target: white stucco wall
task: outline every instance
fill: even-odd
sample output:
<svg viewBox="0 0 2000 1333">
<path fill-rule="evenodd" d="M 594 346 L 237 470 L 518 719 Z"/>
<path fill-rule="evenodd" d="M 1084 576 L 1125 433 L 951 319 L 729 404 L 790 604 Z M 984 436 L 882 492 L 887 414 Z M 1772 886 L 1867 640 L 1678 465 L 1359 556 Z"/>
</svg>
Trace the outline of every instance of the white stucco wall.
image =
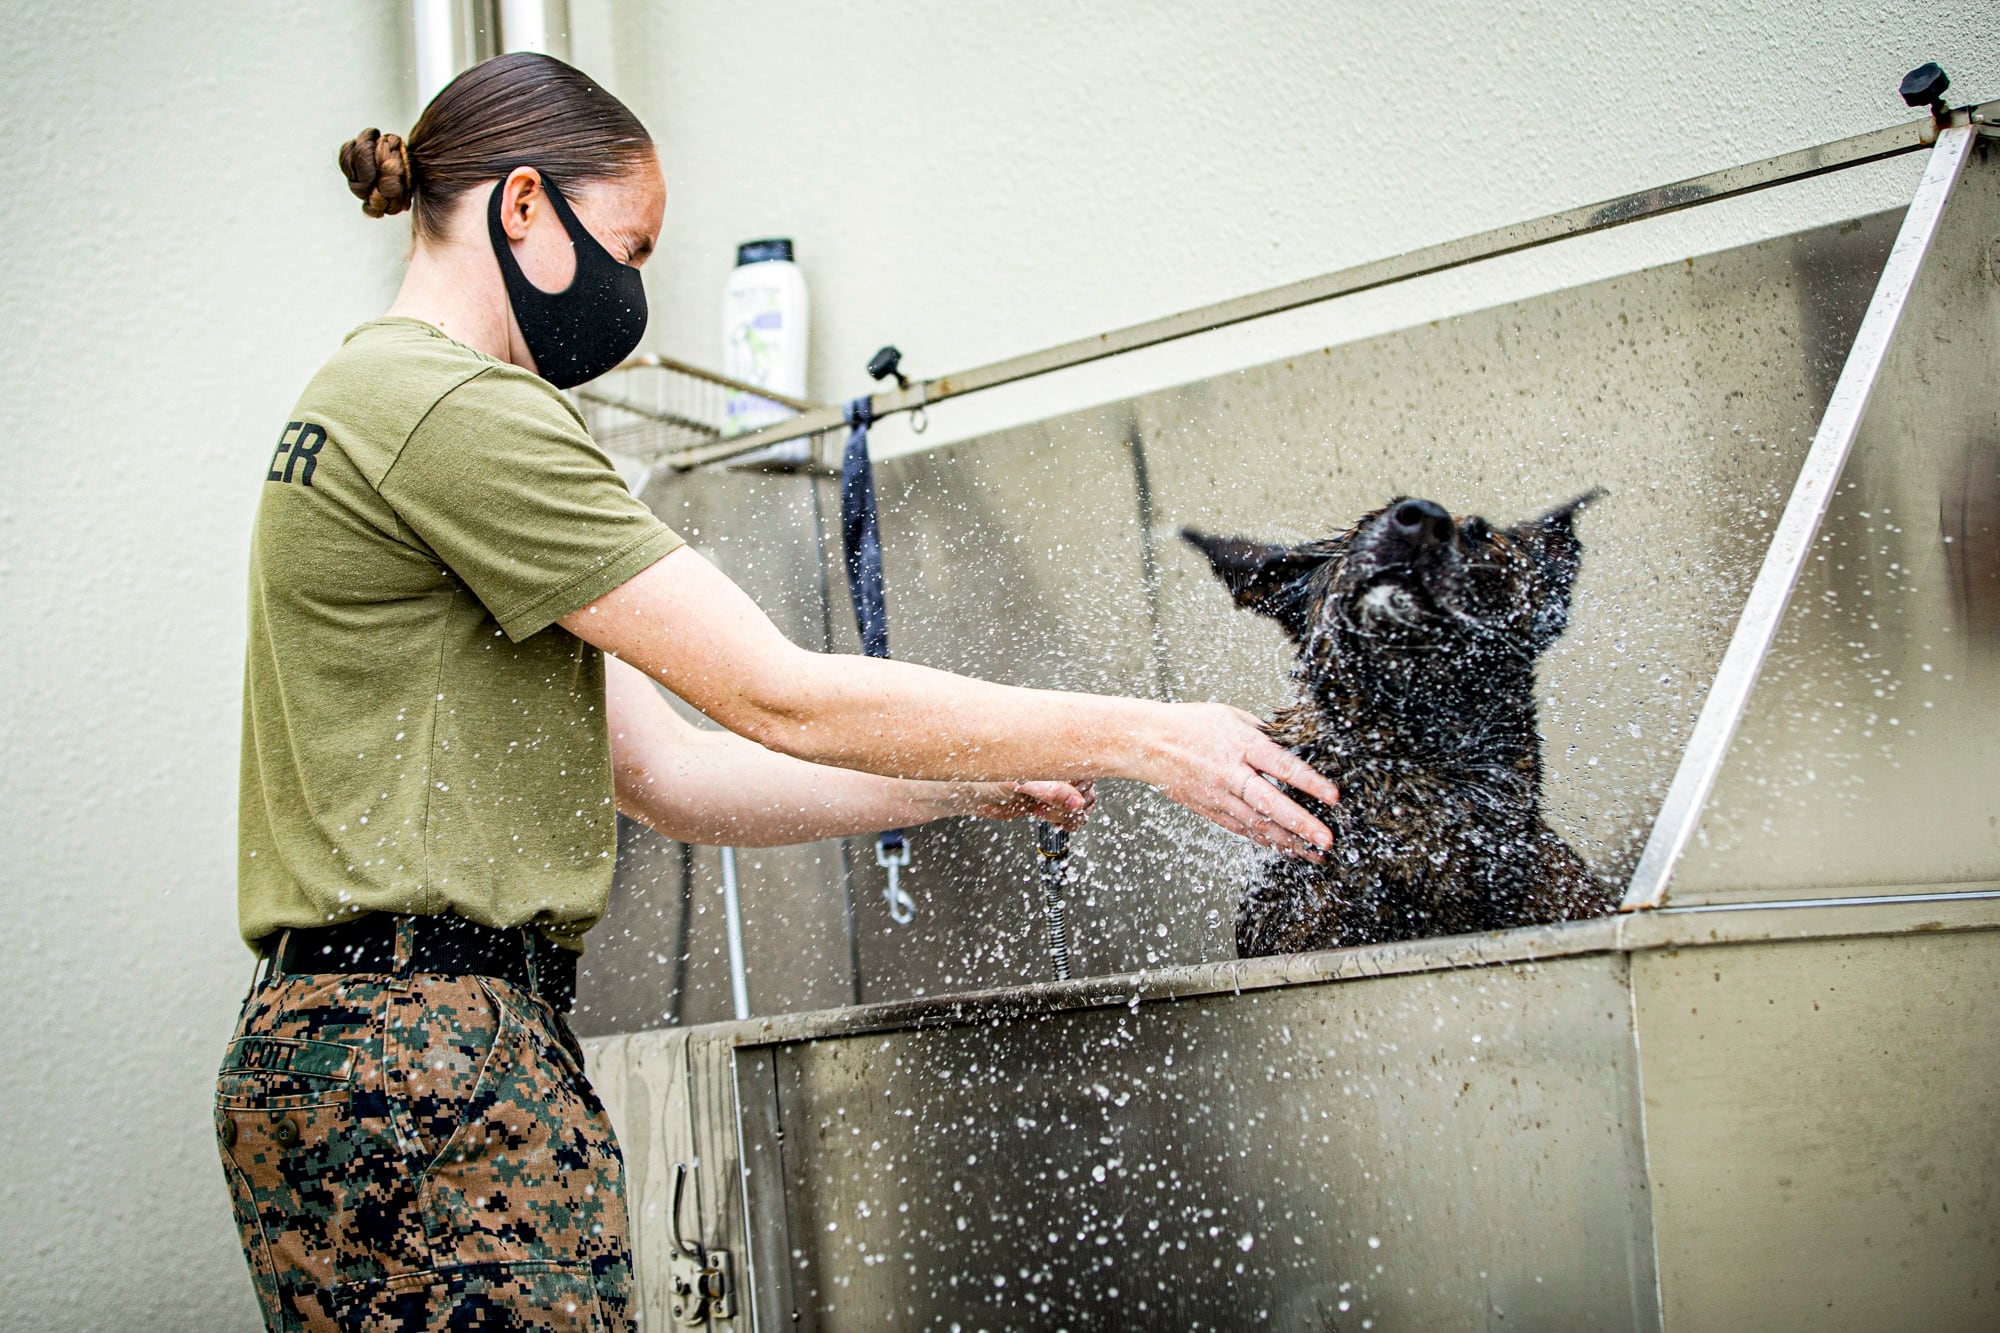
<svg viewBox="0 0 2000 1333">
<path fill-rule="evenodd" d="M 0 586 L 13 634 L 0 666 L 0 807 L 11 956 L 0 972 L 0 1328 L 215 1330 L 255 1325 L 208 1127 L 211 1074 L 250 968 L 233 932 L 233 843 L 245 539 L 268 447 L 302 381 L 346 329 L 388 301 L 405 231 L 362 219 L 331 164 L 335 145 L 360 127 L 412 121 L 403 4 L 116 5 L 11 6 L 0 43 L 7 58 L 0 304 L 9 391 L 0 405 Z M 667 236 L 650 272 L 654 349 L 716 363 L 719 291 L 739 239 L 791 234 L 814 289 L 813 392 L 831 400 L 864 388 L 860 365 L 879 342 L 898 341 L 915 371 L 936 373 L 1907 117 L 1892 88 L 1909 65 L 1940 58 L 1964 95 L 2000 96 L 1992 1 L 1503 5 L 1219 4 L 747 5 L 573 0 L 574 57 L 630 99 L 660 139 L 672 189 Z M 1908 162 L 1473 278 L 1303 316 L 935 414 L 934 440 L 1483 300 L 1889 202 L 1915 173 Z"/>
<path fill-rule="evenodd" d="M 333 165 L 337 144 L 367 124 L 410 120 L 402 9 L 385 4 L 137 5 L 10 5 L 3 23 L 6 191 L 0 194 L 0 325 L 7 391 L 0 399 L 0 598 L 10 628 L 0 662 L 0 806 L 9 958 L 0 979 L 0 1327 L 15 1330 L 126 1329 L 217 1331 L 258 1327 L 209 1125 L 214 1071 L 251 969 L 234 929 L 234 819 L 246 544 L 264 458 L 305 378 L 347 329 L 387 303 L 407 232 L 363 217 Z"/>
<path fill-rule="evenodd" d="M 602 9 L 574 0 L 579 59 L 595 59 L 659 137 L 670 186 L 667 236 L 649 272 L 659 351 L 719 364 L 719 294 L 739 240 L 792 235 L 814 305 L 811 394 L 835 402 L 869 387 L 861 367 L 879 344 L 896 342 L 911 373 L 935 375 L 1511 222 L 1911 118 L 1895 90 L 1904 71 L 1934 57 L 1954 76 L 1954 96 L 2000 97 L 2000 12 L 1990 0 L 1693 0 L 1531 4 L 1438 0 L 1392 5 L 1336 0 L 1066 4 L 1051 0 L 942 6 L 878 0 L 774 9 L 715 0 Z M 1492 271 L 1311 310 L 937 409 L 925 444 L 1197 377 L 1532 290 L 1542 290 L 1905 199 L 1918 169 L 1914 159 L 1502 265 Z M 872 437 L 878 452 L 914 444 L 898 417 Z M 596 46 L 598 14 L 610 13 L 615 40 Z"/>
</svg>

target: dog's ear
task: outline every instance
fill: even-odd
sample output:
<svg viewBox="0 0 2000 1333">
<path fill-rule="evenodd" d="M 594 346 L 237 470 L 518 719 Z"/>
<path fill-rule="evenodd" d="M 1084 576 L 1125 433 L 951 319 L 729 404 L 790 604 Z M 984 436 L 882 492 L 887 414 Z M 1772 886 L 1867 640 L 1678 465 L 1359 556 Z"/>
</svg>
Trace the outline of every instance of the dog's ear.
<svg viewBox="0 0 2000 1333">
<path fill-rule="evenodd" d="M 1604 488 L 1595 488 L 1542 515 L 1510 529 L 1508 535 L 1537 561 L 1541 575 L 1541 591 L 1534 609 L 1533 632 L 1537 652 L 1553 643 L 1566 629 L 1574 583 L 1581 564 L 1582 544 L 1574 529 L 1574 518 L 1582 508 L 1606 495 Z"/>
<path fill-rule="evenodd" d="M 1297 547 L 1261 543 L 1246 539 L 1214 537 L 1190 528 L 1182 530 L 1182 538 L 1201 551 L 1239 606 L 1275 618 L 1295 639 L 1305 637 L 1310 607 L 1305 583 L 1332 554 L 1323 543 Z"/>
</svg>

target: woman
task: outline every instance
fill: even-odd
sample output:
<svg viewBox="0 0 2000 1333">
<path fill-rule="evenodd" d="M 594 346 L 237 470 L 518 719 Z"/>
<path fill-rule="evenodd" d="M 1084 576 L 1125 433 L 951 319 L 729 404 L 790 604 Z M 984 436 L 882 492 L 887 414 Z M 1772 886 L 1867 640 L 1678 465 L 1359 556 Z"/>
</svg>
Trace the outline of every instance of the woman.
<svg viewBox="0 0 2000 1333">
<path fill-rule="evenodd" d="M 901 663 L 802 651 L 626 490 L 558 390 L 603 373 L 634 350 L 646 320 L 640 273 L 662 223 L 664 183 L 652 143 L 631 112 L 572 68 L 541 55 L 507 55 L 468 70 L 435 98 L 407 142 L 369 130 L 343 147 L 340 164 L 370 217 L 414 210 L 415 250 L 389 314 L 356 330 L 306 388 L 270 459 L 252 543 L 241 809 L 240 929 L 270 969 L 253 989 L 218 1080 L 217 1128 L 248 1260 L 270 1327 L 626 1327 L 629 1274 L 621 1158 L 565 1020 L 583 935 L 605 908 L 618 808 L 675 839 L 742 845 L 799 842 L 966 813 L 1076 821 L 1104 775 L 1144 781 L 1238 834 L 1313 857 L 1331 836 L 1264 776 L 1332 802 L 1334 789 L 1235 709 L 1006 688 Z M 702 733 L 682 722 L 651 683 L 664 685 L 728 730 Z"/>
</svg>

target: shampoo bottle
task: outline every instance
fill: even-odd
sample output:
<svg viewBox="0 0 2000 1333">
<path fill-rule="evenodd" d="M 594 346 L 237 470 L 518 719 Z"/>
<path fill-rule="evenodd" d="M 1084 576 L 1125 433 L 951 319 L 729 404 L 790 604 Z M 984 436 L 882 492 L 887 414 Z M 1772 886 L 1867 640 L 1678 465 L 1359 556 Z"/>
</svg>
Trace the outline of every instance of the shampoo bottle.
<svg viewBox="0 0 2000 1333">
<path fill-rule="evenodd" d="M 738 246 L 737 263 L 726 285 L 723 298 L 724 374 L 799 400 L 806 397 L 808 296 L 802 273 L 794 262 L 792 240 L 779 238 L 749 242 Z M 791 417 L 793 410 L 755 394 L 731 394 L 725 408 L 724 436 L 743 435 Z M 809 440 L 783 443 L 755 456 L 759 462 L 806 462 Z"/>
</svg>

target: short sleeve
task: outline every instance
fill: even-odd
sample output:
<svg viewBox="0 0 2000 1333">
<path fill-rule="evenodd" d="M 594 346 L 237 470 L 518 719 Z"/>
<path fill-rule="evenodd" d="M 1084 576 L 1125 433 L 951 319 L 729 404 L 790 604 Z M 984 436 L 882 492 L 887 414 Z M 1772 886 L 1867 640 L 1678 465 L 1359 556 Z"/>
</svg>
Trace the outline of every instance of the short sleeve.
<svg viewBox="0 0 2000 1333">
<path fill-rule="evenodd" d="M 441 397 L 409 436 L 377 490 L 412 531 L 470 588 L 513 641 L 522 640 L 611 591 L 682 544 L 681 539 L 635 498 L 566 402 L 535 376 L 495 366 L 475 376 Z"/>
</svg>

